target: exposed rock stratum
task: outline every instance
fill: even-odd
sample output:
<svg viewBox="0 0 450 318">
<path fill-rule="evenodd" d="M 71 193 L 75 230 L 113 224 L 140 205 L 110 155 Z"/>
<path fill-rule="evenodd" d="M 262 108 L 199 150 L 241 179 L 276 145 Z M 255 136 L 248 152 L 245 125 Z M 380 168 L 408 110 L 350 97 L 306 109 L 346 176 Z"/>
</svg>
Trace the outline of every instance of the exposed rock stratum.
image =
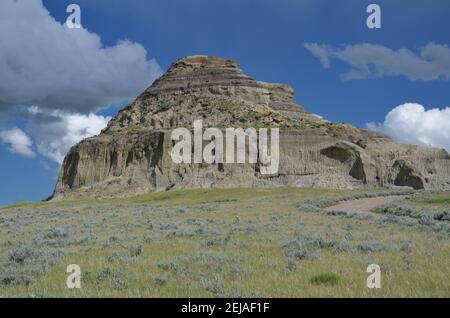
<svg viewBox="0 0 450 318">
<path fill-rule="evenodd" d="M 323 120 L 308 112 L 294 101 L 292 88 L 288 85 L 267 83 L 254 80 L 242 72 L 234 61 L 209 56 L 192 56 L 180 60 L 173 64 L 167 72 L 118 114 L 98 136 L 86 139 L 73 147 L 67 155 L 61 168 L 53 199 L 92 197 L 102 198 L 120 196 L 127 196 L 172 189 L 282 186 L 341 188 L 373 188 L 408 187 L 416 189 L 450 189 L 450 157 L 446 150 L 395 143 L 385 135 L 344 124 L 338 124 Z M 259 164 L 174 164 L 170 152 L 174 144 L 171 139 L 171 131 L 178 127 L 192 128 L 194 120 L 203 120 L 203 127 L 278 127 L 280 131 L 280 159 L 279 170 L 276 175 L 262 175 L 259 170 Z"/>
</svg>

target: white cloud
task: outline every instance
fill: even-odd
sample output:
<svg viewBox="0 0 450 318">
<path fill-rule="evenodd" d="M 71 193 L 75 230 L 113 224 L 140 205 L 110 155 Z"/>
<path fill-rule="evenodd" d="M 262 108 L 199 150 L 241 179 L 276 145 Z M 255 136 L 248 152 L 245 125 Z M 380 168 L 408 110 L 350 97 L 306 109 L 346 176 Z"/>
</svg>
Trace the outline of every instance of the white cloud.
<svg viewBox="0 0 450 318">
<path fill-rule="evenodd" d="M 383 132 L 397 141 L 404 143 L 438 147 L 443 148 L 450 152 L 450 107 L 442 109 L 434 109 L 426 110 L 424 106 L 414 103 L 406 103 L 395 108 L 387 114 L 384 123 L 380 124 L 370 123 L 366 126 L 372 130 Z"/>
<path fill-rule="evenodd" d="M 324 122 L 329 122 L 331 121 L 327 120 L 322 116 L 318 114 L 312 113 L 312 115 L 318 119 L 319 119 Z"/>
<path fill-rule="evenodd" d="M 104 129 L 111 118 L 97 115 L 92 113 L 86 115 L 82 114 L 70 113 L 59 110 L 55 110 L 48 114 L 42 111 L 39 107 L 34 106 L 29 108 L 30 117 L 28 127 L 28 129 L 35 140 L 37 145 L 37 151 L 42 155 L 53 161 L 61 164 L 66 154 L 72 146 L 84 139 L 98 134 Z"/>
<path fill-rule="evenodd" d="M 88 114 L 115 102 L 133 98 L 147 87 L 161 74 L 161 69 L 155 59 L 147 60 L 147 52 L 142 45 L 125 40 L 119 42 L 114 46 L 104 47 L 99 36 L 85 29 L 70 29 L 53 19 L 40 0 L 0 0 L 0 112 L 4 113 L 18 105 L 30 106 L 37 105 L 44 109 L 51 110 L 64 108 L 64 111 Z"/>
<path fill-rule="evenodd" d="M 381 45 L 376 45 L 367 43 L 352 45 L 348 45 L 341 48 L 336 48 L 326 45 L 320 45 L 316 43 L 306 43 L 305 47 L 314 56 L 320 60 L 324 68 L 329 68 L 331 64 L 331 58 L 348 64 L 351 68 L 347 73 L 342 74 L 342 79 L 347 80 L 373 78 L 379 78 L 387 76 L 403 76 L 412 81 L 418 80 L 429 81 L 440 79 L 450 79 L 450 48 L 446 45 L 442 45 L 430 43 L 415 52 L 405 48 L 394 50 Z"/>
<path fill-rule="evenodd" d="M 2 143 L 9 145 L 8 149 L 12 154 L 16 154 L 24 157 L 31 158 L 35 157 L 35 154 L 32 149 L 32 141 L 28 135 L 20 129 L 16 127 L 13 128 L 0 130 L 0 139 Z"/>
<path fill-rule="evenodd" d="M 36 143 L 36 151 L 51 160 L 61 163 L 68 150 L 76 143 L 83 139 L 99 133 L 106 125 L 110 118 L 94 114 L 100 109 L 119 102 L 132 99 L 150 85 L 162 72 L 155 59 L 148 59 L 146 49 L 140 44 L 124 40 L 113 46 L 105 47 L 98 35 L 85 29 L 69 29 L 51 17 L 41 0 L 0 0 L 0 120 L 23 119 L 27 122 L 27 131 Z M 2 132 L 2 141 L 9 145 L 11 152 L 30 157 L 36 154 L 31 150 L 32 142 L 29 136 L 19 129 Z"/>
<path fill-rule="evenodd" d="M 304 46 L 313 56 L 319 59 L 321 63 L 324 68 L 329 68 L 331 64 L 329 57 L 329 55 L 325 46 L 318 45 L 317 43 L 305 43 Z"/>
</svg>

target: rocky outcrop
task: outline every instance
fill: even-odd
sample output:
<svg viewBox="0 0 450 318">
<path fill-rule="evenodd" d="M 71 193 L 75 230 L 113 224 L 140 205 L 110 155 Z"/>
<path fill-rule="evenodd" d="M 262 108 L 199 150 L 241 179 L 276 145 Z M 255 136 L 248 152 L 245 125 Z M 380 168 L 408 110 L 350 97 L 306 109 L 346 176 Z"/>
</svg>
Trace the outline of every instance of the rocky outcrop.
<svg viewBox="0 0 450 318">
<path fill-rule="evenodd" d="M 286 85 L 259 82 L 246 75 L 239 69 L 234 61 L 204 56 L 192 56 L 174 63 L 167 72 L 133 102 L 118 114 L 99 135 L 85 140 L 73 147 L 64 160 L 54 194 L 54 199 L 85 197 L 105 197 L 134 195 L 155 191 L 190 188 L 278 186 L 282 185 L 345 188 L 409 187 L 416 189 L 439 189 L 450 188 L 450 156 L 445 150 L 398 144 L 381 134 L 342 124 L 336 124 L 320 119 L 309 113 L 294 101 L 292 88 Z M 194 120 L 203 120 L 203 126 L 223 128 L 230 127 L 276 127 L 280 129 L 280 161 L 278 174 L 266 175 L 260 173 L 261 163 L 233 164 L 175 164 L 170 155 L 174 144 L 171 139 L 171 133 L 174 128 L 181 127 L 191 128 Z"/>
</svg>

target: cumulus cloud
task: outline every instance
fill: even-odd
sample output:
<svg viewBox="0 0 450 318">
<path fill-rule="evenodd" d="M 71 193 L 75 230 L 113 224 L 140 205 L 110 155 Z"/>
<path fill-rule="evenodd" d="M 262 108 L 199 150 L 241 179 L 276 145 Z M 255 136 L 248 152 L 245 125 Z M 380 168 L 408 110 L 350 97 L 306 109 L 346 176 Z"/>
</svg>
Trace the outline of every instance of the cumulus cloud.
<svg viewBox="0 0 450 318">
<path fill-rule="evenodd" d="M 86 138 L 99 134 L 103 130 L 111 118 L 97 115 L 93 113 L 87 115 L 67 112 L 59 110 L 55 110 L 49 113 L 42 111 L 38 106 L 33 106 L 28 109 L 30 115 L 29 120 L 28 129 L 36 141 L 37 149 L 38 153 L 51 160 L 61 164 L 66 154 L 73 145 Z"/>
<path fill-rule="evenodd" d="M 99 133 L 111 118 L 97 115 L 97 111 L 112 104 L 133 98 L 151 84 L 162 72 L 156 60 L 147 58 L 147 51 L 141 44 L 123 40 L 110 47 L 103 46 L 100 36 L 85 29 L 70 29 L 55 20 L 44 6 L 41 0 L 0 0 L 0 121 L 7 121 L 11 119 L 21 119 L 26 121 L 26 130 L 29 135 L 17 128 L 2 131 L 1 140 L 8 145 L 10 152 L 24 156 L 33 157 L 32 142 L 36 143 L 36 152 L 55 162 L 61 163 L 68 150 L 76 143 L 83 139 Z"/>
<path fill-rule="evenodd" d="M 367 124 L 368 129 L 382 132 L 388 135 L 397 141 L 404 143 L 438 147 L 443 148 L 450 152 L 450 107 L 442 109 L 434 109 L 426 110 L 424 106 L 414 103 L 406 103 L 395 108 L 387 114 L 383 123 L 376 124 L 371 122 Z"/>
<path fill-rule="evenodd" d="M 16 154 L 24 157 L 31 158 L 35 157 L 35 154 L 32 149 L 32 141 L 30 137 L 26 133 L 20 129 L 16 127 L 13 128 L 0 130 L 0 141 L 8 145 L 8 149 L 12 154 Z"/>
<path fill-rule="evenodd" d="M 423 47 L 419 48 L 417 52 L 404 48 L 394 50 L 384 46 L 366 43 L 346 46 L 338 48 L 327 45 L 322 45 L 315 43 L 306 43 L 304 46 L 311 54 L 320 60 L 324 68 L 329 68 L 331 64 L 332 59 L 338 60 L 347 64 L 352 68 L 341 76 L 344 80 L 348 80 L 372 78 L 379 78 L 389 76 L 403 76 L 412 81 L 420 80 L 425 81 L 431 81 L 439 79 L 444 79 L 448 80 L 450 77 L 450 48 L 446 45 L 430 43 Z"/>
<path fill-rule="evenodd" d="M 0 111 L 8 111 L 18 105 L 26 106 L 37 105 L 46 110 L 63 109 L 70 112 L 88 114 L 115 102 L 133 98 L 148 86 L 161 74 L 161 69 L 155 59 L 147 59 L 147 52 L 142 45 L 125 40 L 118 42 L 115 46 L 105 47 L 99 36 L 85 29 L 69 29 L 51 17 L 41 0 L 1 0 L 0 5 Z"/>
</svg>

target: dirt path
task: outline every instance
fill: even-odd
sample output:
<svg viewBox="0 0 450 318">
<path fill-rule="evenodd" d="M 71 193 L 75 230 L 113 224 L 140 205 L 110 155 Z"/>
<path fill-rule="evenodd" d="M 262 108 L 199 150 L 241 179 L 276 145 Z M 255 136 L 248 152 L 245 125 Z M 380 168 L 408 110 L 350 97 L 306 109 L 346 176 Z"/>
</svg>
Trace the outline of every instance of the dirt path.
<svg viewBox="0 0 450 318">
<path fill-rule="evenodd" d="M 387 203 L 404 198 L 406 196 L 387 196 L 385 197 L 381 197 L 367 198 L 355 200 L 345 201 L 333 206 L 327 208 L 324 210 L 332 211 L 330 210 L 337 211 L 343 211 L 348 213 L 363 212 L 369 212 L 373 210 L 377 207 L 386 203 Z"/>
</svg>

